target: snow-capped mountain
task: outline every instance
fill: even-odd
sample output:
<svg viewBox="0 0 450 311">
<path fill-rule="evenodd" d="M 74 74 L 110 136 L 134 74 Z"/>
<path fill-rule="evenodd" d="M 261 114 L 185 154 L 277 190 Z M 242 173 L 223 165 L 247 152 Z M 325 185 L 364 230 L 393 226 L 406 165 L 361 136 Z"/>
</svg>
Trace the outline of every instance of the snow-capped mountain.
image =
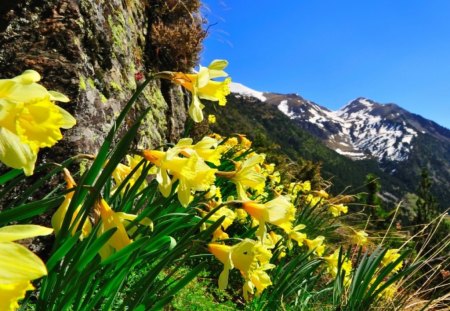
<svg viewBox="0 0 450 311">
<path fill-rule="evenodd" d="M 232 84 L 231 91 L 241 96 L 258 99 L 266 103 L 277 106 L 279 110 L 295 122 L 301 128 L 321 139 L 328 147 L 345 156 L 355 160 L 374 158 L 380 163 L 391 162 L 402 162 L 409 158 L 414 148 L 414 142 L 418 136 L 427 134 L 439 141 L 450 144 L 450 131 L 431 121 L 409 112 L 394 104 L 380 104 L 368 99 L 360 97 L 352 101 L 337 111 L 332 111 L 313 102 L 305 99 L 296 94 L 282 94 L 259 92 L 246 87 L 241 84 Z"/>
</svg>

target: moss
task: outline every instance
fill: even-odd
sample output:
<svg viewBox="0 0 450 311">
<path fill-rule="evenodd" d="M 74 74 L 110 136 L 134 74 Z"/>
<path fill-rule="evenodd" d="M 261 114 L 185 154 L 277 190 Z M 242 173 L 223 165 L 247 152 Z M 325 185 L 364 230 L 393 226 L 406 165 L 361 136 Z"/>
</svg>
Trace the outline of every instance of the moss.
<svg viewBox="0 0 450 311">
<path fill-rule="evenodd" d="M 124 28 L 124 24 L 119 22 L 120 23 L 115 23 L 113 20 L 112 16 L 108 16 L 108 23 L 111 29 L 112 37 L 113 41 L 113 45 L 118 48 L 122 51 L 125 49 L 124 46 L 125 36 L 126 32 Z M 123 20 L 123 15 L 118 15 L 118 19 L 121 20 L 121 17 L 120 19 L 121 16 Z"/>
<path fill-rule="evenodd" d="M 118 84 L 113 81 L 112 81 L 109 83 L 111 87 L 115 90 L 120 92 L 122 91 L 122 87 Z"/>
<path fill-rule="evenodd" d="M 96 89 L 94 80 L 92 78 L 88 78 L 87 81 L 87 83 L 91 89 Z"/>
<path fill-rule="evenodd" d="M 101 102 L 105 104 L 108 100 L 106 96 L 102 93 L 99 93 L 100 95 Z"/>
<path fill-rule="evenodd" d="M 80 75 L 79 78 L 79 88 L 84 91 L 87 89 L 86 82 L 83 76 Z"/>
</svg>

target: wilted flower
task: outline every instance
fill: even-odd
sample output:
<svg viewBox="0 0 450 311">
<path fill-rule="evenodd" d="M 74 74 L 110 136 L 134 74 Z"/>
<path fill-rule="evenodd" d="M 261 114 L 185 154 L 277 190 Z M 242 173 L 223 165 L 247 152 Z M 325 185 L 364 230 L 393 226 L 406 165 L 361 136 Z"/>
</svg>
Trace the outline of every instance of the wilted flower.
<svg viewBox="0 0 450 311">
<path fill-rule="evenodd" d="M 0 228 L 0 310 L 16 310 L 19 306 L 17 301 L 25 297 L 26 291 L 35 289 L 30 281 L 41 277 L 47 274 L 47 270 L 45 265 L 39 257 L 25 247 L 13 242 L 19 240 L 44 235 L 48 235 L 52 233 L 53 229 L 35 225 L 13 225 Z"/>
<path fill-rule="evenodd" d="M 50 147 L 57 143 L 58 140 L 62 139 L 60 128 L 67 129 L 73 127 L 76 123 L 75 119 L 65 110 L 54 104 L 54 101 L 68 102 L 70 100 L 66 96 L 60 93 L 46 90 L 42 85 L 35 83 L 40 80 L 40 76 L 35 70 L 28 70 L 13 79 L 0 79 L 0 161 L 9 166 L 18 169 L 23 169 L 26 175 L 31 175 L 33 172 L 39 149 L 45 147 Z"/>
</svg>

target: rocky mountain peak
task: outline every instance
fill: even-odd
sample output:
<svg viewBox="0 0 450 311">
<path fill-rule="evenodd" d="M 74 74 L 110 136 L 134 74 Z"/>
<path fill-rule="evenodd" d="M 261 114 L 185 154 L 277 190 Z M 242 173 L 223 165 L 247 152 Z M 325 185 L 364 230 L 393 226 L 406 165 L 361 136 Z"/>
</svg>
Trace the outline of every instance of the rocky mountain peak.
<svg viewBox="0 0 450 311">
<path fill-rule="evenodd" d="M 438 125 L 433 122 L 411 113 L 393 103 L 381 104 L 364 97 L 358 97 L 337 111 L 332 111 L 313 102 L 305 99 L 297 94 L 288 94 L 266 93 L 256 91 L 241 85 L 232 87 L 232 92 L 256 98 L 276 107 L 297 124 L 301 128 L 321 139 L 328 147 L 345 156 L 355 160 L 374 158 L 381 163 L 388 161 L 406 161 L 414 147 L 414 139 L 420 134 L 428 134 L 450 142 L 450 131 L 445 131 Z"/>
</svg>

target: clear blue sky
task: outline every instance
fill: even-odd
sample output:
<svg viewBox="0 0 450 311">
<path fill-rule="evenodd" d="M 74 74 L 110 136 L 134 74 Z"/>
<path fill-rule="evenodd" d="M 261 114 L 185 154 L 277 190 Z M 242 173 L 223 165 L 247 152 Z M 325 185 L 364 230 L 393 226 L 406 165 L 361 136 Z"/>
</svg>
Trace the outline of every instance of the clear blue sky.
<svg viewBox="0 0 450 311">
<path fill-rule="evenodd" d="M 303 97 L 333 110 L 338 109 L 354 98 L 361 96 L 383 103 L 393 102 L 404 108 L 450 128 L 450 0 L 227 0 L 204 0 L 204 12 L 210 25 L 209 35 L 205 41 L 201 63 L 207 65 L 212 59 L 223 58 L 230 60 L 228 71 L 232 79 L 256 90 L 283 93 L 298 93 Z"/>
</svg>

